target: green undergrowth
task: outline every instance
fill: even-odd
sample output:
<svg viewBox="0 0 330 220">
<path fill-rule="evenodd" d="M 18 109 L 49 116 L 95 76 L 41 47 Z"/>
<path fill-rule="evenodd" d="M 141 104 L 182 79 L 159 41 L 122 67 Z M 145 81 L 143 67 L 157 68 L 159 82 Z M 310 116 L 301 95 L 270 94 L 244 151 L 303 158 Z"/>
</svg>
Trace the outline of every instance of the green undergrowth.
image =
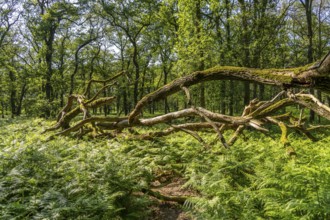
<svg viewBox="0 0 330 220">
<path fill-rule="evenodd" d="M 330 219 L 330 134 L 318 134 L 320 141 L 314 143 L 294 133 L 289 134 L 290 147 L 283 147 L 279 142 L 281 134 L 272 134 L 270 138 L 250 131 L 245 131 L 245 138 L 241 138 L 230 150 L 224 150 L 219 143 L 207 150 L 192 137 L 184 133 L 178 133 L 151 141 L 134 140 L 126 136 L 109 140 L 105 139 L 94 140 L 85 138 L 80 141 L 69 137 L 59 137 L 46 143 L 47 135 L 40 135 L 40 132 L 51 123 L 40 119 L 9 119 L 0 121 L 0 219 L 149 219 L 151 213 L 148 208 L 154 204 L 149 197 L 141 192 L 149 188 L 152 182 L 164 172 L 185 180 L 184 188 L 195 191 L 195 195 L 186 201 L 183 208 L 197 219 Z M 212 142 L 217 135 L 211 133 L 200 133 L 206 142 Z M 140 133 L 149 131 L 152 129 L 139 129 Z M 295 154 L 288 154 L 289 149 L 294 149 Z"/>
</svg>

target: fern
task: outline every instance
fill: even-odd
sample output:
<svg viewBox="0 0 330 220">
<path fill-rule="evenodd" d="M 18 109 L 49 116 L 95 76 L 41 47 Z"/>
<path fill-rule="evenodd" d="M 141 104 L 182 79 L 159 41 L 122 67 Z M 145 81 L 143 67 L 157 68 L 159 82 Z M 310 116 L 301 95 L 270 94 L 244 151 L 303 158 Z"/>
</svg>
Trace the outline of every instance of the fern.
<svg viewBox="0 0 330 220">
<path fill-rule="evenodd" d="M 207 150 L 196 141 L 180 133 L 153 142 L 120 138 L 113 140 L 75 140 L 68 138 L 62 138 L 44 143 L 45 137 L 37 135 L 48 122 L 40 119 L 33 120 L 13 120 L 3 122 L 6 129 L 0 129 L 0 219 L 146 219 L 149 213 L 148 208 L 153 202 L 142 193 L 160 174 L 164 173 L 182 178 L 185 182 L 183 186 L 199 192 L 186 201 L 183 207 L 198 219 L 330 219 L 330 149 L 328 148 L 330 137 L 326 137 L 321 141 L 315 143 L 297 138 L 295 134 L 290 134 L 289 138 L 298 155 L 294 158 L 287 155 L 286 150 L 282 145 L 269 138 L 246 131 L 250 143 L 240 140 L 229 150 L 225 150 L 218 144 Z M 200 133 L 207 142 L 211 142 L 215 137 Z"/>
</svg>

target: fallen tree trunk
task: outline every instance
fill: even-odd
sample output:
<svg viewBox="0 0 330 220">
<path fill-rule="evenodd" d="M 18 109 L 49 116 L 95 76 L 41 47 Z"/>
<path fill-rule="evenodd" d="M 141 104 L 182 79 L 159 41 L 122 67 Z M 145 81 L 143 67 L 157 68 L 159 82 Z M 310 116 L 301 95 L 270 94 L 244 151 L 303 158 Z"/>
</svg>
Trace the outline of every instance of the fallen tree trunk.
<svg viewBox="0 0 330 220">
<path fill-rule="evenodd" d="M 277 115 L 278 110 L 285 108 L 287 106 L 297 105 L 312 110 L 318 115 L 330 120 L 330 108 L 320 102 L 317 98 L 310 94 L 293 94 L 289 89 L 293 87 L 317 88 L 330 93 L 330 53 L 317 65 L 291 69 L 269 69 L 265 70 L 236 67 L 215 67 L 211 69 L 203 71 L 199 71 L 187 76 L 179 78 L 151 93 L 143 97 L 136 105 L 132 112 L 126 117 L 96 117 L 90 115 L 89 109 L 108 104 L 115 100 L 115 97 L 109 97 L 97 98 L 104 89 L 114 85 L 113 80 L 124 74 L 122 72 L 107 80 L 91 80 L 88 84 L 86 89 L 83 95 L 71 95 L 68 99 L 68 103 L 58 115 L 57 123 L 52 127 L 45 130 L 45 132 L 57 130 L 61 128 L 62 131 L 55 133 L 51 137 L 70 134 L 74 132 L 79 132 L 79 136 L 87 134 L 92 132 L 93 136 L 108 134 L 112 137 L 114 137 L 125 129 L 141 126 L 154 126 L 160 124 L 168 125 L 167 129 L 146 134 L 134 135 L 135 138 L 150 139 L 157 137 L 165 136 L 177 132 L 184 132 L 192 136 L 206 147 L 208 146 L 200 135 L 196 132 L 207 129 L 216 133 L 222 145 L 227 148 L 234 143 L 247 126 L 260 132 L 267 133 L 266 124 L 274 124 L 279 125 L 282 131 L 282 142 L 286 144 L 287 128 L 291 128 L 302 133 L 312 140 L 316 140 L 310 133 L 311 129 L 304 125 L 300 117 L 298 125 L 292 123 L 287 119 L 292 119 L 291 114 Z M 183 90 L 186 95 L 188 105 L 191 105 L 189 86 L 205 81 L 216 80 L 228 80 L 226 79 L 245 80 L 266 84 L 281 86 L 284 90 L 271 100 L 267 101 L 252 100 L 249 105 L 245 108 L 241 116 L 230 116 L 213 112 L 204 108 L 192 106 L 188 108 L 149 118 L 140 118 L 143 110 L 147 105 L 155 101 L 163 99 L 181 90 Z M 91 98 L 87 99 L 85 96 L 90 93 L 91 83 L 101 83 L 103 87 Z M 228 142 L 224 139 L 223 130 L 234 129 L 235 131 Z M 190 117 L 196 120 L 202 119 L 206 122 L 198 123 L 182 123 L 182 119 Z M 84 114 L 84 118 L 71 127 L 70 122 L 81 112 Z M 106 133 L 105 130 L 112 131 L 112 133 Z M 75 99 L 78 106 L 74 107 Z"/>
<path fill-rule="evenodd" d="M 260 102 L 253 100 L 241 116 L 229 116 L 212 112 L 203 108 L 198 107 L 194 107 L 150 118 L 137 119 L 134 123 L 129 123 L 128 117 L 91 117 L 80 121 L 73 126 L 56 133 L 51 137 L 65 135 L 78 131 L 88 124 L 92 124 L 88 128 L 90 132 L 94 132 L 106 130 L 112 130 L 119 134 L 123 129 L 128 128 L 142 126 L 153 126 L 159 124 L 164 124 L 175 123 L 165 130 L 141 135 L 135 135 L 136 138 L 147 139 L 151 139 L 157 137 L 165 136 L 179 131 L 183 131 L 191 135 L 204 145 L 208 145 L 197 135 L 188 131 L 198 131 L 208 129 L 212 129 L 217 133 L 222 144 L 227 148 L 235 142 L 245 127 L 250 127 L 264 133 L 269 131 L 263 126 L 268 123 L 274 123 L 275 119 L 270 119 L 270 116 L 276 115 L 276 112 L 280 109 L 284 107 L 297 104 L 316 111 L 316 113 L 329 120 L 330 120 L 330 108 L 320 103 L 314 96 L 307 94 L 296 94 L 293 98 L 290 93 L 290 97 L 277 100 L 272 100 L 268 102 Z M 202 123 L 196 123 L 176 124 L 175 120 L 185 118 L 187 117 L 207 118 L 208 120 Z M 222 131 L 235 128 L 238 128 L 228 143 L 226 142 L 221 133 Z M 290 127 L 299 130 L 308 135 L 309 133 L 307 132 L 309 128 L 299 127 L 295 125 L 287 125 Z M 276 124 L 283 123 L 279 119 L 291 118 L 287 115 L 284 117 L 279 115 L 276 120 Z M 115 133 L 110 136 L 114 137 Z"/>
<path fill-rule="evenodd" d="M 129 115 L 129 123 L 133 122 L 138 116 L 146 105 L 164 98 L 181 90 L 182 87 L 187 87 L 204 81 L 219 80 L 242 80 L 261 83 L 262 84 L 266 84 L 280 86 L 285 89 L 294 87 L 313 88 L 330 93 L 330 52 L 318 65 L 309 65 L 302 67 L 290 69 L 255 69 L 240 67 L 219 66 L 206 70 L 193 73 L 184 77 L 179 78 L 151 93 L 145 96 L 138 102 L 133 110 Z"/>
</svg>

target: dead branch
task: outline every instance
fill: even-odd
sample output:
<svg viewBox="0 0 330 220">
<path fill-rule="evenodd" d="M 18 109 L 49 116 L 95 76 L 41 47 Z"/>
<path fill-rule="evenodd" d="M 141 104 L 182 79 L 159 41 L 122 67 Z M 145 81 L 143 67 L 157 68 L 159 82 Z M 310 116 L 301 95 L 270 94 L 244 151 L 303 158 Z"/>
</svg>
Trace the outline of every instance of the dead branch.
<svg viewBox="0 0 330 220">
<path fill-rule="evenodd" d="M 213 129 L 217 134 L 222 144 L 227 148 L 235 142 L 244 129 L 248 126 L 264 133 L 269 131 L 263 127 L 265 123 L 269 122 L 280 126 L 282 132 L 282 136 L 281 140 L 283 144 L 287 144 L 287 128 L 293 129 L 305 135 L 312 140 L 316 140 L 311 134 L 308 128 L 304 128 L 301 123 L 301 119 L 296 119 L 296 124 L 286 124 L 279 120 L 284 120 L 293 118 L 289 113 L 282 115 L 273 115 L 278 110 L 286 106 L 297 104 L 313 110 L 318 114 L 326 118 L 330 119 L 330 108 L 323 104 L 313 96 L 308 94 L 297 94 L 293 97 L 285 98 L 278 100 L 273 99 L 267 102 L 260 102 L 257 100 L 252 100 L 250 104 L 244 110 L 242 116 L 229 116 L 212 112 L 206 109 L 199 107 L 194 107 L 172 112 L 162 115 L 149 118 L 143 118 L 136 120 L 133 124 L 129 122 L 128 117 L 118 118 L 120 117 L 88 117 L 85 115 L 82 121 L 55 134 L 53 136 L 66 135 L 84 128 L 83 127 L 88 124 L 92 126 L 80 132 L 85 134 L 90 132 L 102 134 L 104 129 L 121 131 L 126 128 L 141 126 L 152 126 L 163 123 L 175 123 L 175 120 L 187 117 L 198 117 L 203 119 L 207 122 L 199 123 L 191 123 L 179 125 L 171 124 L 169 129 L 142 135 L 137 135 L 142 139 L 151 139 L 157 137 L 165 136 L 177 131 L 182 131 L 188 133 L 205 146 L 207 146 L 206 142 L 195 132 L 202 129 Z M 58 124 L 64 121 L 68 122 L 81 111 L 86 112 L 88 108 L 103 105 L 114 99 L 114 97 L 102 98 L 96 100 L 86 105 L 82 96 L 75 96 L 81 105 L 72 110 L 63 117 Z M 222 131 L 231 128 L 238 128 L 227 143 L 222 135 Z M 62 127 L 58 125 L 54 127 Z"/>
<path fill-rule="evenodd" d="M 228 143 L 229 146 L 231 146 L 235 143 L 239 136 L 243 131 L 245 128 L 245 126 L 244 125 L 240 125 L 236 130 L 235 132 L 230 139 Z"/>
<path fill-rule="evenodd" d="M 320 125 L 316 126 L 312 126 L 307 129 L 308 131 L 312 131 L 320 129 L 330 129 L 330 125 Z"/>
<path fill-rule="evenodd" d="M 124 74 L 126 73 L 123 71 L 122 71 L 118 73 L 114 76 L 109 78 L 110 79 L 102 80 L 97 80 L 93 79 L 89 81 L 85 90 L 83 94 L 85 96 L 87 96 L 89 94 L 92 83 L 95 83 L 106 84 L 112 81 L 113 81 L 118 78 Z"/>
<path fill-rule="evenodd" d="M 322 117 L 330 120 L 330 108 L 325 105 L 312 95 L 300 93 L 294 94 L 286 88 L 297 87 L 319 88 L 325 91 L 330 91 L 329 86 L 325 86 L 326 82 L 330 83 L 330 56 L 329 54 L 321 61 L 319 66 L 311 68 L 306 67 L 294 69 L 270 70 L 260 70 L 247 68 L 229 67 L 216 67 L 208 70 L 196 72 L 184 77 L 179 78 L 151 93 L 143 97 L 137 104 L 131 113 L 126 117 L 97 117 L 90 115 L 88 109 L 110 104 L 116 97 L 109 97 L 97 98 L 104 90 L 115 84 L 114 80 L 125 73 L 121 72 L 114 76 L 106 80 L 90 80 L 83 95 L 73 95 L 69 96 L 67 104 L 58 115 L 56 124 L 52 127 L 44 131 L 52 131 L 62 128 L 62 131 L 56 133 L 52 136 L 67 135 L 75 132 L 80 131 L 79 135 L 84 135 L 90 133 L 95 137 L 106 135 L 113 137 L 120 133 L 127 128 L 132 128 L 140 126 L 154 126 L 160 124 L 166 124 L 170 127 L 161 131 L 152 132 L 145 134 L 132 134 L 134 138 L 151 139 L 168 135 L 179 131 L 187 133 L 193 137 L 206 147 L 209 146 L 197 132 L 206 130 L 215 132 L 225 149 L 234 144 L 245 128 L 249 127 L 263 133 L 269 132 L 264 125 L 273 124 L 279 126 L 282 132 L 281 141 L 285 146 L 289 144 L 287 137 L 289 128 L 303 134 L 315 142 L 316 138 L 310 132 L 320 127 L 307 127 L 304 122 L 303 113 L 301 110 L 299 118 L 294 118 L 291 113 L 278 115 L 277 111 L 288 106 L 296 105 L 312 110 L 317 114 Z M 272 99 L 268 101 L 260 101 L 256 99 L 252 100 L 245 108 L 241 116 L 230 116 L 213 112 L 204 108 L 191 106 L 191 107 L 162 115 L 148 118 L 144 118 L 142 112 L 144 107 L 150 103 L 162 99 L 182 90 L 183 90 L 187 98 L 188 107 L 191 105 L 191 96 L 188 88 L 192 85 L 205 81 L 216 80 L 225 80 L 228 79 L 236 79 L 281 86 L 285 89 L 278 94 Z M 90 93 L 92 83 L 99 83 L 103 85 L 92 98 L 88 99 L 85 96 Z M 188 117 L 205 120 L 206 122 L 178 124 L 179 119 Z M 224 139 L 223 132 L 229 129 L 235 130 L 228 142 Z M 70 127 L 70 123 L 79 113 L 83 113 L 83 119 Z M 105 132 L 104 130 L 113 130 L 113 132 Z M 318 82 L 321 78 L 323 82 Z M 74 105 L 76 100 L 77 106 Z"/>
<path fill-rule="evenodd" d="M 60 128 L 65 129 L 66 129 L 70 127 L 69 125 L 72 119 L 74 118 L 82 111 L 81 106 L 78 106 L 68 112 L 63 111 L 60 119 L 55 125 L 50 128 L 45 129 L 42 133 L 46 133 L 47 132 L 56 130 Z M 90 103 L 84 105 L 84 109 L 92 108 L 96 108 L 103 105 L 108 104 L 115 100 L 116 97 L 106 97 L 104 98 L 100 98 Z M 73 95 L 69 97 L 73 97 L 77 99 L 78 99 L 78 97 L 79 96 Z M 74 99 L 72 98 L 68 99 L 70 100 Z M 79 98 L 80 99 L 81 99 L 81 97 Z M 79 101 L 82 102 L 84 101 Z"/>
<path fill-rule="evenodd" d="M 187 196 L 170 196 L 164 195 L 156 191 L 155 191 L 148 189 L 144 189 L 143 191 L 147 194 L 160 200 L 163 201 L 175 202 L 180 204 L 183 205 L 188 198 Z"/>
<path fill-rule="evenodd" d="M 179 78 L 151 93 L 143 97 L 136 105 L 133 111 L 129 115 L 129 122 L 132 123 L 140 114 L 143 108 L 150 103 L 162 99 L 179 91 L 181 88 L 190 86 L 204 81 L 217 80 L 227 80 L 229 79 L 251 81 L 266 84 L 279 86 L 287 88 L 298 87 L 316 88 L 322 91 L 330 92 L 330 87 L 328 86 L 330 82 L 330 55 L 328 54 L 323 60 L 319 67 L 310 69 L 310 66 L 291 69 L 267 69 L 263 70 L 240 67 L 230 67 L 222 66 L 216 67 L 203 71 L 198 71 L 184 77 Z"/>
<path fill-rule="evenodd" d="M 226 141 L 219 129 L 219 127 L 209 118 L 201 111 L 200 112 L 199 108 L 194 108 L 197 114 L 199 115 L 209 123 L 217 134 L 218 134 L 219 139 L 224 147 L 227 148 L 229 148 L 229 146 Z"/>
<path fill-rule="evenodd" d="M 187 105 L 190 106 L 191 104 L 191 98 L 190 93 L 188 88 L 184 86 L 183 86 L 180 88 L 184 91 L 187 98 Z"/>
<path fill-rule="evenodd" d="M 181 127 L 175 126 L 176 125 L 171 125 L 172 127 L 182 131 L 190 135 L 202 144 L 205 148 L 206 149 L 210 148 L 209 147 L 209 145 L 195 132 L 191 130 Z"/>
</svg>

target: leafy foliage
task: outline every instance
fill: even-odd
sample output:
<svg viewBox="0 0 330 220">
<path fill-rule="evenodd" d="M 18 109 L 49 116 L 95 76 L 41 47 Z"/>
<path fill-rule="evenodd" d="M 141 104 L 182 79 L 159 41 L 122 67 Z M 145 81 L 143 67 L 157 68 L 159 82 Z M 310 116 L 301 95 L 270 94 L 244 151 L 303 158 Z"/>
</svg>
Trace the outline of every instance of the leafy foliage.
<svg viewBox="0 0 330 220">
<path fill-rule="evenodd" d="M 239 144 L 235 145 L 230 151 L 225 151 L 220 155 L 206 161 L 199 161 L 198 164 L 207 164 L 207 170 L 203 169 L 195 169 L 188 171 L 192 181 L 188 182 L 203 192 L 204 198 L 194 198 L 189 201 L 190 206 L 200 216 L 206 219 L 325 219 L 329 218 L 329 193 L 330 188 L 329 175 L 329 149 L 327 148 L 329 141 L 329 137 L 320 143 L 312 143 L 308 141 L 296 140 L 292 142 L 292 146 L 297 146 L 297 156 L 289 156 L 284 148 L 274 141 L 268 138 L 262 138 L 257 141 L 257 137 L 253 137 L 254 141 L 247 143 L 243 141 Z"/>
<path fill-rule="evenodd" d="M 187 180 L 184 187 L 195 190 L 199 196 L 189 198 L 184 205 L 184 209 L 199 219 L 327 219 L 330 215 L 330 156 L 328 145 L 330 138 L 326 136 L 320 141 L 315 143 L 299 138 L 293 132 L 289 136 L 291 147 L 295 148 L 296 155 L 288 154 L 289 148 L 278 143 L 279 137 L 274 139 L 246 131 L 245 135 L 248 141 L 241 139 L 229 150 L 225 150 L 219 145 L 207 150 L 196 141 L 181 133 L 151 141 L 134 140 L 124 137 L 111 140 L 105 139 L 96 141 L 88 139 L 84 140 L 73 140 L 65 136 L 45 143 L 45 137 L 38 134 L 49 122 L 39 119 L 9 119 L 1 121 L 0 150 L 0 211 L 2 219 L 147 219 L 149 214 L 148 209 L 152 202 L 143 189 L 149 189 L 153 181 L 160 175 L 167 173 Z M 216 137 L 208 133 L 200 133 L 209 142 Z"/>
<path fill-rule="evenodd" d="M 60 139 L 46 144 L 43 139 L 39 137 L 35 128 L 43 126 L 45 121 L 36 120 L 32 122 L 26 121 L 20 125 L 12 124 L 6 126 L 8 132 L 3 132 L 2 136 L 1 157 L 0 208 L 2 219 L 106 219 L 135 218 L 147 214 L 143 208 L 148 204 L 148 200 L 141 196 L 134 195 L 133 192 L 140 191 L 146 175 L 144 169 L 134 165 L 135 161 L 127 160 L 122 157 L 113 155 L 110 150 L 116 146 L 110 143 L 98 143 L 82 141 L 74 141 L 67 139 Z"/>
</svg>

